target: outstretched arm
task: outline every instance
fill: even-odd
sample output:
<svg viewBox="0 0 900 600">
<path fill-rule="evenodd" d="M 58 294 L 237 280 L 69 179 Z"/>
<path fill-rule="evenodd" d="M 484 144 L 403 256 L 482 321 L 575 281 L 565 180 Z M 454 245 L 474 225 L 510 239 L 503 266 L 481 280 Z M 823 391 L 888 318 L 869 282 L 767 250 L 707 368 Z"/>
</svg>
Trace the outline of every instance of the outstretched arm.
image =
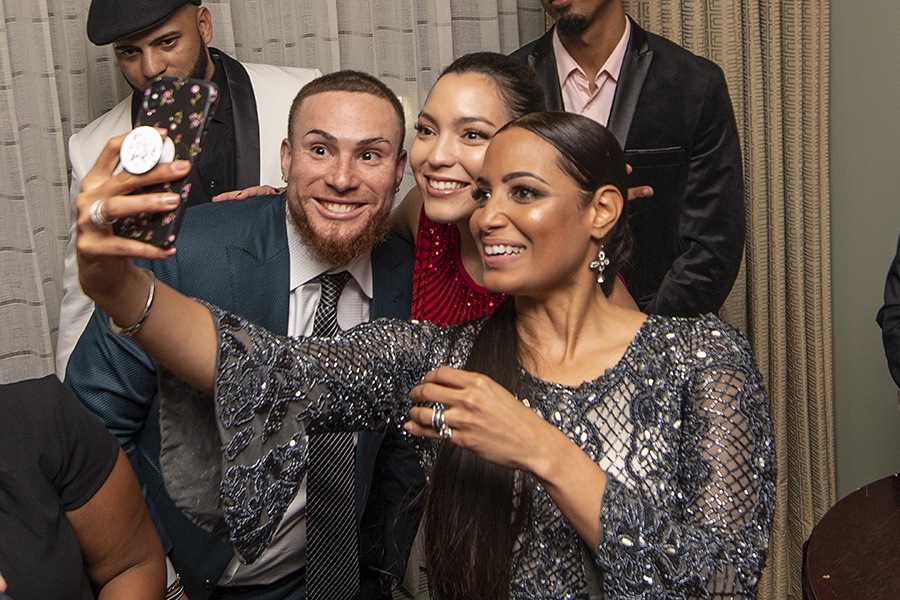
<svg viewBox="0 0 900 600">
<path fill-rule="evenodd" d="M 81 192 L 76 199 L 77 221 L 77 252 L 81 287 L 109 316 L 115 324 L 126 327 L 135 323 L 141 318 L 148 301 L 152 280 L 149 273 L 136 267 L 128 258 L 163 259 L 173 256 L 175 249 L 164 250 L 152 245 L 114 235 L 111 228 L 96 225 L 89 218 L 90 207 L 98 200 L 103 200 L 102 213 L 105 218 L 111 220 L 142 212 L 158 212 L 171 210 L 181 200 L 177 194 L 170 193 L 128 194 L 142 187 L 184 177 L 190 168 L 188 161 L 178 161 L 158 166 L 145 175 L 135 176 L 124 171 L 112 176 L 124 135 L 110 140 L 92 169 L 84 178 Z M 217 345 L 216 334 L 208 309 L 203 305 L 182 295 L 157 281 L 153 301 L 143 325 L 133 337 L 148 353 L 182 379 L 201 390 L 212 390 Z"/>
</svg>

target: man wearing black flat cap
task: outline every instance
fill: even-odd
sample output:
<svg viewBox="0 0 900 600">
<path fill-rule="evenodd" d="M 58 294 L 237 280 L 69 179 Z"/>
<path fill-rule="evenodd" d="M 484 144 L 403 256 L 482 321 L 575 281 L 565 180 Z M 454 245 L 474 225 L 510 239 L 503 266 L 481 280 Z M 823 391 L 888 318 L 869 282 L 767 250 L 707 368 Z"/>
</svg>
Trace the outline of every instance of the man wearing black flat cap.
<svg viewBox="0 0 900 600">
<path fill-rule="evenodd" d="M 213 35 L 210 11 L 198 0 L 92 0 L 86 29 L 89 40 L 96 45 L 112 45 L 117 63 L 134 93 L 69 139 L 69 157 L 72 167 L 71 193 L 73 200 L 86 174 L 109 138 L 130 131 L 139 106 L 141 93 L 149 81 L 158 75 L 187 76 L 210 80 L 220 86 L 219 102 L 210 125 L 199 166 L 191 175 L 193 182 L 189 204 L 199 204 L 222 192 L 259 185 L 281 186 L 279 147 L 285 135 L 290 104 L 301 87 L 320 74 L 318 70 L 241 63 L 208 45 Z M 57 374 L 63 379 L 68 359 L 93 310 L 93 303 L 83 295 L 78 284 L 73 235 L 66 250 L 63 296 L 57 345 Z"/>
<path fill-rule="evenodd" d="M 318 70 L 242 64 L 208 45 L 212 38 L 211 14 L 198 0 L 92 0 L 88 16 L 87 36 L 95 45 L 112 45 L 119 68 L 135 92 L 69 139 L 69 156 L 72 166 L 71 196 L 78 194 L 81 182 L 110 138 L 131 130 L 143 88 L 157 75 L 197 77 L 215 82 L 220 89 L 219 101 L 193 181 L 189 204 L 205 203 L 220 192 L 260 185 L 282 185 L 280 147 L 286 135 L 290 106 L 299 89 L 319 75 Z M 164 488 L 159 463 L 160 438 L 158 416 L 151 405 L 140 414 L 112 401 L 99 416 L 117 437 L 134 465 L 168 556 L 177 568 L 170 569 L 171 585 L 178 570 L 192 600 L 213 597 L 233 598 L 215 588 L 222 583 L 228 591 L 245 585 L 258 590 L 260 584 L 274 591 L 271 598 L 286 598 L 271 583 L 290 578 L 297 565 L 278 566 L 275 560 L 267 572 L 242 570 L 231 546 L 192 524 L 172 502 Z M 72 235 L 67 251 L 57 357 L 58 374 L 63 379 L 67 361 L 95 307 L 80 290 Z M 146 390 L 134 387 L 135 373 L 122 371 L 116 374 L 131 398 L 143 397 Z M 90 367 L 82 376 L 92 375 Z"/>
</svg>

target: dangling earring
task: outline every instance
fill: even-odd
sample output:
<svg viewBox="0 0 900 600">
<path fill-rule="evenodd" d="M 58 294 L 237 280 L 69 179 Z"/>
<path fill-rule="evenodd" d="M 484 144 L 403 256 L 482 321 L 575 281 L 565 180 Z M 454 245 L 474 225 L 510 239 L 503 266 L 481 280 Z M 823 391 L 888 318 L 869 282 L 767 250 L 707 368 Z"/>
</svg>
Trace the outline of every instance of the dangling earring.
<svg viewBox="0 0 900 600">
<path fill-rule="evenodd" d="M 602 284 L 605 280 L 604 273 L 605 269 L 609 266 L 610 262 L 606 255 L 604 246 L 601 243 L 597 258 L 589 264 L 589 268 L 598 271 L 597 280 L 598 284 Z"/>
</svg>

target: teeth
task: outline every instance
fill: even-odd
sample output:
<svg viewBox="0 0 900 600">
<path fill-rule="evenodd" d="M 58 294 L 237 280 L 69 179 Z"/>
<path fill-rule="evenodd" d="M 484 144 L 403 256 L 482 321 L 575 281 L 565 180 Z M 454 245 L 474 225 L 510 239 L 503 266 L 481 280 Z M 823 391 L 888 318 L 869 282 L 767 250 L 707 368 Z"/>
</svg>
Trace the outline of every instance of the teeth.
<svg viewBox="0 0 900 600">
<path fill-rule="evenodd" d="M 510 255 L 518 254 L 522 252 L 523 248 L 518 246 L 504 245 L 492 245 L 490 246 L 485 246 L 484 249 L 485 254 L 489 256 Z"/>
<path fill-rule="evenodd" d="M 460 182 L 448 181 L 441 181 L 430 179 L 428 181 L 430 186 L 437 190 L 443 190 L 441 191 L 460 189 L 467 186 L 465 184 Z"/>
<path fill-rule="evenodd" d="M 322 202 L 322 204 L 325 208 L 331 212 L 340 213 L 349 213 L 357 207 L 352 204 L 337 203 L 327 202 Z"/>
</svg>

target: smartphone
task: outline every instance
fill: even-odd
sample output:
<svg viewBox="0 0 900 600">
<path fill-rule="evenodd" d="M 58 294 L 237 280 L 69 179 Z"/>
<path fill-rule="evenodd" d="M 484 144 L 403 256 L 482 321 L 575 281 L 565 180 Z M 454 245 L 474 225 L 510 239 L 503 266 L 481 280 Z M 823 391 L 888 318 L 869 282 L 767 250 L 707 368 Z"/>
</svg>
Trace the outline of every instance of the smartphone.
<svg viewBox="0 0 900 600">
<path fill-rule="evenodd" d="M 161 76 L 151 81 L 144 93 L 139 113 L 135 125 L 157 127 L 166 129 L 168 138 L 174 143 L 174 159 L 187 159 L 196 168 L 208 126 L 218 100 L 218 88 L 214 83 L 194 78 L 176 78 Z M 171 212 L 159 213 L 144 213 L 119 219 L 113 226 L 113 230 L 117 235 L 150 243 L 165 249 L 173 245 L 177 236 L 191 186 L 189 176 L 183 179 L 140 189 L 133 193 L 164 192 L 174 192 L 181 196 L 181 204 Z"/>
</svg>

